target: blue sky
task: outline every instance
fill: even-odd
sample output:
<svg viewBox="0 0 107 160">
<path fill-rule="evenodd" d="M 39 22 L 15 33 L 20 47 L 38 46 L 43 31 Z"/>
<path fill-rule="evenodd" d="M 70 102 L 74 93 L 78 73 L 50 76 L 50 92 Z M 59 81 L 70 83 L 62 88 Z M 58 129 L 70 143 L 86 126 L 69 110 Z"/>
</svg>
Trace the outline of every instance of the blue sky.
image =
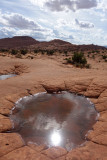
<svg viewBox="0 0 107 160">
<path fill-rule="evenodd" d="M 3 38 L 16 36 L 20 36 L 24 35 L 31 36 L 36 39 L 40 41 L 48 41 L 54 39 L 60 39 L 68 41 L 75 44 L 88 44 L 107 45 L 107 0 L 0 0 L 0 38 Z"/>
</svg>

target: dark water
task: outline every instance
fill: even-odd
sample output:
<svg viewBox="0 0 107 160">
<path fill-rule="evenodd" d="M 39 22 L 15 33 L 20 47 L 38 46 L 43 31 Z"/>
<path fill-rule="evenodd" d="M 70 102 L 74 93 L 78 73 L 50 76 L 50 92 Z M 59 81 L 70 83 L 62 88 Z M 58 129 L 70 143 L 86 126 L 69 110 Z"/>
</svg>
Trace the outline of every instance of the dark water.
<svg viewBox="0 0 107 160">
<path fill-rule="evenodd" d="M 6 75 L 0 75 L 0 80 L 4 80 L 8 78 L 10 78 L 16 76 L 15 74 L 10 74 Z"/>
<path fill-rule="evenodd" d="M 91 130 L 93 125 L 96 121 L 97 117 L 97 113 L 94 106 L 89 100 L 82 96 L 78 96 L 67 92 L 63 92 L 59 94 L 49 94 L 45 93 L 37 94 L 33 96 L 23 98 L 18 101 L 13 109 L 11 114 L 10 117 L 13 121 L 14 127 L 12 132 L 17 132 L 21 135 L 25 142 L 25 143 L 30 142 L 31 142 L 35 143 L 39 145 L 41 144 L 45 144 L 49 146 L 60 146 L 65 148 L 68 150 L 70 150 L 83 144 L 86 140 L 85 136 L 89 130 Z"/>
</svg>

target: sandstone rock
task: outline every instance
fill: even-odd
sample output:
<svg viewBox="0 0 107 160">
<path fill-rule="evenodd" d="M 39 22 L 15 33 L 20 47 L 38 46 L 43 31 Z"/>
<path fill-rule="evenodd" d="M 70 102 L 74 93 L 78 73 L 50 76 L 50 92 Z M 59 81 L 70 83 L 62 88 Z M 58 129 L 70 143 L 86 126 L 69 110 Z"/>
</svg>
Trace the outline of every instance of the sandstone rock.
<svg viewBox="0 0 107 160">
<path fill-rule="evenodd" d="M 14 133 L 0 133 L 0 157 L 14 150 L 23 146 L 24 144 L 21 138 L 18 134 Z"/>
<path fill-rule="evenodd" d="M 89 138 L 89 140 L 96 142 L 95 142 L 100 144 L 99 141 L 102 141 L 101 135 L 102 135 L 102 138 L 104 134 L 107 134 L 107 122 L 101 122 L 100 121 L 95 124 L 93 127 L 93 131 L 88 134 L 88 138 Z M 98 137 L 100 135 L 100 137 L 99 138 L 101 138 L 101 140 L 99 139 L 99 141 L 97 142 L 98 138 L 95 137 Z M 106 139 L 103 139 L 103 141 Z M 103 143 L 103 142 L 102 142 Z"/>
<path fill-rule="evenodd" d="M 14 104 L 8 101 L 4 99 L 6 98 L 1 98 L 0 101 L 0 114 L 7 115 L 11 114 L 10 113 L 11 108 L 12 110 L 13 105 Z"/>
<path fill-rule="evenodd" d="M 13 151 L 2 157 L 1 158 L 0 160 L 49 160 L 51 159 L 42 154 L 40 154 L 32 149 L 26 146 L 21 148 L 20 148 Z"/>
<path fill-rule="evenodd" d="M 100 112 L 107 110 L 107 90 L 104 90 L 101 94 L 99 98 L 98 99 L 96 106 L 97 110 Z"/>
<path fill-rule="evenodd" d="M 86 145 L 86 146 L 75 149 L 69 152 L 66 157 L 66 160 L 106 160 L 107 156 L 107 150 L 106 146 L 99 145 L 92 142 L 88 142 Z"/>
<path fill-rule="evenodd" d="M 85 93 L 85 92 L 90 84 L 92 80 L 92 79 L 87 78 L 89 79 L 85 78 L 79 78 L 81 79 L 76 79 L 66 80 L 65 83 L 66 89 L 72 92 L 77 93 L 81 93 L 79 94 L 84 93 Z"/>
<path fill-rule="evenodd" d="M 10 130 L 12 128 L 12 124 L 9 118 L 5 116 L 1 115 L 0 116 L 0 132 L 4 132 Z"/>
<path fill-rule="evenodd" d="M 98 100 L 99 99 L 93 98 L 89 98 L 90 101 L 95 104 L 95 108 Z"/>
<path fill-rule="evenodd" d="M 63 156 L 56 159 L 57 160 L 66 160 L 66 156 Z"/>
<path fill-rule="evenodd" d="M 53 82 L 55 83 L 50 82 L 52 83 L 48 82 L 50 83 L 45 84 L 47 83 L 43 83 L 41 84 L 45 90 L 46 91 L 49 93 L 57 92 L 61 91 L 65 91 L 65 86 L 64 82 L 61 82 L 60 84 Z"/>
<path fill-rule="evenodd" d="M 107 111 L 103 111 L 105 112 L 101 112 L 99 117 L 99 121 L 107 122 Z"/>
<path fill-rule="evenodd" d="M 49 148 L 45 145 L 38 145 L 40 146 L 37 145 L 28 143 L 28 146 L 34 150 L 38 152 L 40 152 L 47 149 Z"/>
<path fill-rule="evenodd" d="M 58 147 L 52 147 L 42 152 L 43 154 L 50 158 L 55 159 L 59 157 L 63 156 L 67 154 L 67 152 L 64 148 Z"/>
<path fill-rule="evenodd" d="M 106 132 L 102 133 L 102 134 L 92 138 L 91 141 L 92 141 L 98 144 L 102 145 L 106 145 L 107 147 L 107 132 Z"/>
<path fill-rule="evenodd" d="M 40 92 L 46 92 L 46 91 L 42 85 L 34 85 L 36 86 L 31 87 L 33 88 L 27 89 L 27 92 L 31 95 L 33 95 Z"/>
<path fill-rule="evenodd" d="M 105 89 L 107 89 L 106 77 L 103 78 L 105 79 L 103 79 L 98 78 L 97 80 L 97 78 L 93 80 L 91 84 L 89 86 L 85 94 L 85 96 L 93 98 L 98 98 Z"/>
</svg>

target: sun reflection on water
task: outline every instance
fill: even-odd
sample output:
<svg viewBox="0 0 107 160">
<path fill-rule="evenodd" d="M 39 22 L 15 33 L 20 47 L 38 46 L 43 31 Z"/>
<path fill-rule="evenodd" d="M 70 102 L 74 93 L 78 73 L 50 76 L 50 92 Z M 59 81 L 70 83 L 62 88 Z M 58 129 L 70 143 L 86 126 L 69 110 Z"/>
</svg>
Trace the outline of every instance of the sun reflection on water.
<svg viewBox="0 0 107 160">
<path fill-rule="evenodd" d="M 51 139 L 52 145 L 56 146 L 60 145 L 61 141 L 61 135 L 56 131 L 54 131 L 51 136 Z"/>
</svg>

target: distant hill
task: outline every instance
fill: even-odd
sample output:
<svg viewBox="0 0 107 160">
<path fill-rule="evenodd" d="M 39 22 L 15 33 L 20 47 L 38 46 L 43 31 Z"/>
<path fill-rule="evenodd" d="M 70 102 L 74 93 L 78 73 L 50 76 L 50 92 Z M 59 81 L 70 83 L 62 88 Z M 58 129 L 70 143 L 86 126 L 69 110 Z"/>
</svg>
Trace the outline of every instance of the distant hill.
<svg viewBox="0 0 107 160">
<path fill-rule="evenodd" d="M 38 43 L 40 43 L 31 37 L 27 36 L 16 36 L 12 38 L 8 38 L 0 39 L 0 48 L 12 48 L 23 47 L 28 46 Z"/>
<path fill-rule="evenodd" d="M 70 51 L 82 51 L 91 50 L 89 51 L 94 50 L 105 49 L 105 47 L 94 45 L 93 44 L 87 45 L 78 45 L 72 44 L 68 42 L 58 39 L 50 40 L 52 41 L 46 42 L 47 41 L 40 42 L 36 40 L 31 37 L 27 36 L 16 36 L 12 38 L 8 38 L 0 39 L 0 49 L 11 49 L 18 48 L 16 49 L 25 48 L 32 50 L 34 49 L 41 50 L 56 50 L 65 51 L 63 50 Z"/>
</svg>

